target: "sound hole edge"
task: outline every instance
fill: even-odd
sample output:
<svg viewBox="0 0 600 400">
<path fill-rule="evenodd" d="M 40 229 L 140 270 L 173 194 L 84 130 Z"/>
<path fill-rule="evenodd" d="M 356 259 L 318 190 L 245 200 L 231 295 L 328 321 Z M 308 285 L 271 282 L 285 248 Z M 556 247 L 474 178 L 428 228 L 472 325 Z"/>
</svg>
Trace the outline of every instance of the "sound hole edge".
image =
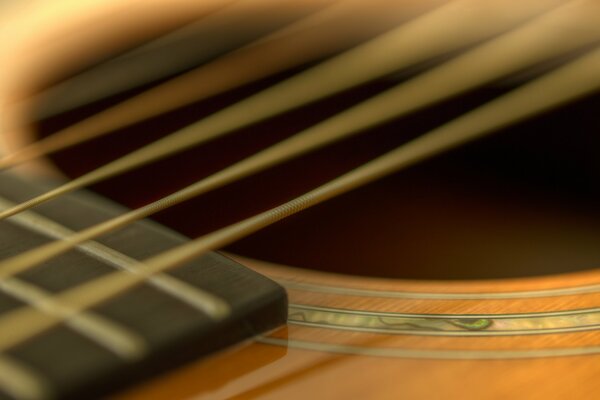
<svg viewBox="0 0 600 400">
<path fill-rule="evenodd" d="M 500 132 L 304 212 L 228 247 L 229 251 L 254 258 L 298 267 L 363 276 L 432 280 L 496 279 L 546 275 L 592 269 L 600 266 L 600 214 L 596 206 L 600 197 L 598 186 L 600 140 L 594 134 L 600 126 L 596 112 L 600 96 L 596 96 Z M 501 90 L 488 88 L 452 100 L 374 129 L 342 143 L 331 146 L 159 214 L 155 219 L 189 236 L 197 236 L 290 199 L 436 126 L 497 95 Z M 304 108 L 246 129 L 220 140 L 95 186 L 94 190 L 130 207 L 137 207 L 179 188 L 298 131 L 304 127 L 380 90 L 390 84 L 380 82 Z M 74 177 L 161 136 L 197 117 L 198 103 L 165 116 L 54 155 L 51 160 L 69 176 Z M 219 108 L 268 84 L 264 82 L 199 104 L 206 109 Z M 37 127 L 42 137 L 61 126 L 55 121 Z"/>
</svg>

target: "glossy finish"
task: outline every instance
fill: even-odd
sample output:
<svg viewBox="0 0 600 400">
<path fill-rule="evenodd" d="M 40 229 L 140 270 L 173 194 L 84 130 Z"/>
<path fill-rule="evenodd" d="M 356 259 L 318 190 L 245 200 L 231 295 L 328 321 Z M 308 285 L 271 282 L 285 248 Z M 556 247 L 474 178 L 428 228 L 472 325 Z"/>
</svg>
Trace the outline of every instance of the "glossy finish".
<svg viewBox="0 0 600 400">
<path fill-rule="evenodd" d="M 169 372 L 129 389 L 114 397 L 122 399 L 215 399 L 238 398 L 283 399 L 398 399 L 587 399 L 596 398 L 600 387 L 600 332 L 597 321 L 600 303 L 600 270 L 532 278 L 468 281 L 415 281 L 339 275 L 272 264 L 236 256 L 244 264 L 282 283 L 288 289 L 291 303 L 290 323 L 272 333 Z M 45 34 L 22 41 L 23 52 L 4 52 L 11 56 L 11 65 L 5 70 L 14 78 L 0 92 L 4 99 L 19 99 L 47 80 L 80 51 L 94 49 L 103 41 L 89 33 L 63 44 L 62 58 L 48 50 L 38 53 L 31 50 L 43 48 Z M 16 107 L 2 123 L 6 130 L 20 126 L 25 111 Z M 14 128 L 10 137 L 15 147 L 28 141 L 35 134 Z M 180 0 L 172 16 L 173 20 L 183 21 L 186 16 L 178 11 L 191 6 Z M 69 24 L 55 24 L 55 35 L 77 27 L 72 18 Z M 471 215 L 473 208 L 459 196 L 457 203 Z M 557 218 L 560 233 L 570 236 L 564 229 L 564 219 L 561 213 Z M 121 29 L 121 36 L 128 36 L 126 23 L 114 21 Z M 451 226 L 454 218 L 461 219 L 461 212 L 447 212 Z M 530 242 L 510 236 L 527 250 L 531 249 Z M 335 253 L 343 253 L 348 242 L 341 239 Z M 161 17 L 151 12 L 149 25 Z M 532 200 L 532 207 L 537 211 L 540 202 Z M 574 240 L 575 245 L 597 242 Z M 164 9 L 170 9 L 174 2 L 164 2 Z M 508 222 L 503 214 L 496 218 L 503 223 Z M 549 230 L 542 226 L 539 231 L 543 236 Z M 423 235 L 425 244 L 430 244 L 428 235 Z M 48 21 L 41 13 L 37 20 Z M 484 256 L 486 248 L 476 249 Z M 488 208 L 479 209 L 489 216 Z M 503 245 L 496 249 L 505 254 Z M 434 214 L 432 220 L 443 221 Z M 415 204 L 423 205 L 418 197 Z"/>
<path fill-rule="evenodd" d="M 352 330 L 340 328 L 339 319 L 322 316 L 318 323 L 304 325 L 293 311 L 289 325 L 266 336 L 187 366 L 132 389 L 116 397 L 125 399 L 230 398 L 305 398 L 309 393 L 316 398 L 398 398 L 499 399 L 504 398 L 589 399 L 600 389 L 600 332 L 597 324 L 582 317 L 569 325 L 580 329 L 556 332 L 572 316 L 596 312 L 600 299 L 600 271 L 515 280 L 452 282 L 425 282 L 362 278 L 329 274 L 286 267 L 240 258 L 242 262 L 288 286 L 292 308 L 325 308 L 338 312 L 385 313 L 385 318 L 410 317 L 426 321 L 428 317 L 449 319 L 456 323 L 427 332 L 406 330 L 399 332 L 373 332 L 370 324 L 355 318 Z M 493 330 L 509 319 L 530 325 L 536 332 Z M 544 325 L 539 318 L 549 318 Z"/>
</svg>

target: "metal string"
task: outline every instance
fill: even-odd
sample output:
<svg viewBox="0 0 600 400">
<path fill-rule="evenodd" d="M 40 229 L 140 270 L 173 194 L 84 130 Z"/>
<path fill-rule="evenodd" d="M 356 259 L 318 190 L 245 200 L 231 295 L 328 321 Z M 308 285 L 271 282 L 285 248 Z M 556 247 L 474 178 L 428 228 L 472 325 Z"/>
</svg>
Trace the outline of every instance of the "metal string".
<svg viewBox="0 0 600 400">
<path fill-rule="evenodd" d="M 179 203 L 208 192 L 320 147 L 356 134 L 373 126 L 473 88 L 546 59 L 596 41 L 600 35 L 600 29 L 579 29 L 576 34 L 565 34 L 564 30 L 556 31 L 556 26 L 563 26 L 567 22 L 574 22 L 573 17 L 581 13 L 581 6 L 593 0 L 580 0 L 564 6 L 533 21 L 517 30 L 508 33 L 480 46 L 405 83 L 397 86 L 260 152 L 155 202 L 84 230 L 60 241 L 55 241 L 0 262 L 0 280 L 13 275 L 67 251 L 86 241 L 103 235 Z M 588 13 L 590 26 L 599 27 L 600 15 Z M 577 18 L 578 26 L 583 27 L 582 20 Z"/>
<path fill-rule="evenodd" d="M 17 107 L 26 108 L 33 104 L 43 104 L 35 108 L 35 120 L 43 120 L 128 91 L 186 71 L 208 61 L 225 52 L 242 47 L 285 26 L 295 25 L 295 21 L 318 11 L 340 0 L 295 0 L 293 8 L 278 0 L 225 0 L 219 9 L 207 15 L 203 15 L 175 30 L 162 35 L 122 54 L 67 79 L 17 103 Z M 262 23 L 266 15 L 267 23 Z M 25 126 L 32 121 L 24 121 Z"/>
<path fill-rule="evenodd" d="M 319 14 L 330 14 L 327 9 L 312 16 L 307 17 L 276 32 L 202 66 L 133 97 L 70 126 L 20 149 L 0 159 L 0 169 L 6 169 L 27 161 L 49 154 L 104 135 L 157 115 L 176 109 L 193 101 L 199 101 L 260 78 L 277 72 L 281 68 L 291 67 L 310 60 L 310 56 L 297 53 L 290 59 L 276 57 L 274 52 L 281 51 L 282 42 L 295 41 L 306 36 L 306 30 L 319 23 L 321 18 Z M 27 103 L 44 100 L 43 94 L 32 99 L 27 99 Z M 318 57 L 320 46 L 312 42 L 315 46 L 313 51 Z M 94 87 L 103 84 L 96 77 L 93 83 Z M 66 82 L 53 89 L 59 91 L 61 86 L 65 86 Z M 215 14 L 217 22 L 222 15 Z M 201 21 L 200 26 L 205 26 L 206 21 Z M 86 87 L 86 92 L 95 89 Z M 326 0 L 333 3 L 340 0 Z M 326 53 L 325 41 L 322 46 Z"/>
<path fill-rule="evenodd" d="M 501 0 L 491 0 L 484 3 L 478 0 L 456 0 L 442 6 L 364 44 L 330 59 L 308 70 L 239 102 L 197 122 L 48 192 L 10 209 L 0 212 L 0 220 L 74 190 L 84 187 L 214 139 L 244 127 L 373 79 L 423 60 L 461 48 L 511 29 L 516 25 L 562 3 L 562 0 L 545 0 L 525 1 L 514 4 Z M 499 12 L 504 18 L 496 18 Z"/>
<path fill-rule="evenodd" d="M 149 277 L 172 268 L 214 249 L 219 248 L 293 214 L 359 187 L 428 158 L 517 122 L 600 90 L 600 49 L 596 49 L 570 63 L 526 84 L 391 151 L 291 201 L 262 213 L 206 235 L 144 261 L 140 264 L 140 273 L 136 275 L 119 272 L 114 272 L 90 281 L 56 296 L 57 300 L 73 307 L 73 314 L 94 306 L 145 281 Z M 0 351 L 7 349 L 65 320 L 33 309 L 24 307 L 0 317 Z"/>
<path fill-rule="evenodd" d="M 133 107 L 132 102 L 146 101 L 150 110 L 144 114 L 133 117 L 141 120 L 173 109 L 178 106 L 172 104 L 184 105 L 193 101 L 197 101 L 292 67 L 327 56 L 361 42 L 376 34 L 392 28 L 401 22 L 444 0 L 426 0 L 418 3 L 394 0 L 374 0 L 372 6 L 367 8 L 361 0 L 317 0 L 326 4 L 315 12 L 288 25 L 247 43 L 190 72 L 147 91 L 140 99 L 130 99 L 117 105 L 119 109 Z M 151 43 L 116 59 L 117 65 L 105 64 L 50 88 L 38 96 L 26 99 L 22 107 L 42 101 L 45 106 L 49 98 L 54 99 L 60 96 L 60 100 L 50 105 L 50 112 L 41 111 L 41 118 L 77 108 L 110 95 L 118 94 L 152 81 L 147 70 L 152 71 L 152 78 L 157 79 L 156 62 L 149 67 L 140 66 L 136 60 L 137 53 L 159 55 L 164 58 L 159 64 L 175 72 L 168 52 L 155 43 Z M 237 2 L 238 7 L 229 7 L 229 14 L 217 13 L 196 23 L 193 27 L 186 27 L 175 36 L 200 36 L 200 32 L 213 31 L 232 21 L 222 21 L 234 10 L 238 20 L 245 2 Z M 203 45 L 198 49 L 193 49 L 193 59 L 207 61 L 217 46 L 222 53 L 224 46 Z M 119 76 L 118 84 L 111 84 L 107 90 L 105 77 L 108 73 L 114 82 L 114 74 Z M 112 128 L 104 127 L 106 131 L 122 128 L 126 122 L 115 119 Z M 66 100 L 62 94 L 66 88 L 72 88 Z M 90 122 L 85 122 L 89 129 L 100 129 Z M 178 42 L 170 37 L 158 39 L 159 44 L 166 40 Z M 88 129 L 78 128 L 85 137 Z M 217 42 L 230 41 L 219 37 Z M 213 80 L 225 86 L 220 88 Z M 167 108 L 158 108 L 157 102 Z M 175 66 L 181 68 L 176 59 Z M 116 67 L 127 67 L 122 71 Z M 38 111 L 35 117 L 40 118 Z M 168 98 L 168 102 L 161 101 Z"/>
</svg>

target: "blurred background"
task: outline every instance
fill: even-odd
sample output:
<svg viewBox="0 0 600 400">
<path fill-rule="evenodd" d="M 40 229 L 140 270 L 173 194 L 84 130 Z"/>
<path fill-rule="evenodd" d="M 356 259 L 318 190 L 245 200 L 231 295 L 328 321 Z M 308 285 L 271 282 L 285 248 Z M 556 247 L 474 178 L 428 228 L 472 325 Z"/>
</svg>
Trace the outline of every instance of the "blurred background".
<svg viewBox="0 0 600 400">
<path fill-rule="evenodd" d="M 75 178 L 129 152 L 402 27 L 419 34 L 404 40 L 414 48 L 427 47 L 438 36 L 460 38 L 458 45 L 444 47 L 373 78 L 240 129 L 227 136 L 99 184 L 92 189 L 132 208 L 144 205 L 403 83 L 407 82 L 572 3 L 586 11 L 585 1 L 525 1 L 535 12 L 519 5 L 491 1 L 485 6 L 473 1 L 443 0 L 411 1 L 296 0 L 287 2 L 263 0 L 91 1 L 34 1 L 0 3 L 0 99 L 2 106 L 2 138 L 11 150 L 52 134 L 153 88 L 234 55 L 235 63 L 220 66 L 235 78 L 257 69 L 256 77 L 198 99 L 191 98 L 185 103 L 87 142 L 49 155 L 35 170 Z M 560 273 L 596 268 L 600 260 L 600 213 L 598 209 L 599 95 L 592 95 L 505 129 L 290 218 L 231 246 L 228 251 L 278 263 L 341 273 L 411 279 L 467 279 L 506 278 Z M 468 91 L 380 124 L 357 135 L 158 214 L 155 219 L 193 238 L 288 200 L 507 93 L 596 48 L 598 36 Z M 555 26 L 563 36 L 577 33 L 595 20 L 574 14 L 569 23 Z M 375 57 L 362 60 L 365 65 L 379 65 L 382 61 Z M 461 74 L 477 72 L 477 62 Z M 160 102 L 175 102 L 175 97 L 161 97 Z M 504 28 L 482 33 L 495 24 Z M 339 67 L 340 74 L 353 65 Z M 468 35 L 465 26 L 474 27 Z"/>
</svg>

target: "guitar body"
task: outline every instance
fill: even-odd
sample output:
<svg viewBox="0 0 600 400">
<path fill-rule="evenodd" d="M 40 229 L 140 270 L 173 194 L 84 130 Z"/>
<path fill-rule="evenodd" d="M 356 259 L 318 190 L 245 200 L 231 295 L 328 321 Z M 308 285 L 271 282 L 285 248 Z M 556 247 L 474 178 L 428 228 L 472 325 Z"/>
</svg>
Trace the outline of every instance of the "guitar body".
<svg viewBox="0 0 600 400">
<path fill-rule="evenodd" d="M 329 274 L 282 266 L 244 258 L 241 262 L 280 282 L 288 289 L 291 304 L 289 325 L 268 335 L 197 362 L 125 392 L 120 399 L 196 398 L 326 398 L 429 399 L 433 398 L 480 399 L 522 398 L 527 399 L 593 399 L 598 389 L 597 377 L 600 373 L 599 333 L 586 327 L 595 317 L 583 314 L 568 314 L 572 311 L 597 307 L 599 274 L 594 272 L 527 279 L 457 282 L 421 282 L 385 279 L 371 279 Z"/>
<path fill-rule="evenodd" d="M 540 121 L 539 129 L 554 129 L 540 147 L 534 134 L 523 140 L 531 125 L 507 132 L 506 139 L 496 139 L 390 178 L 328 203 L 226 249 L 228 256 L 283 285 L 290 298 L 288 325 L 131 387 L 115 396 L 121 399 L 214 399 L 237 398 L 286 399 L 506 399 L 593 399 L 600 389 L 600 270 L 593 268 L 599 261 L 600 220 L 595 209 L 598 192 L 588 190 L 599 175 L 593 167 L 598 153 L 589 149 L 600 142 L 589 135 L 597 123 L 597 97 Z M 324 150 L 287 165 L 285 180 L 278 172 L 266 173 L 214 195 L 157 215 L 157 220 L 192 237 L 286 200 L 398 144 L 394 125 L 377 132 L 384 140 L 358 139 L 334 148 L 332 157 Z M 187 156 L 169 170 L 163 162 L 94 187 L 96 191 L 134 208 L 197 178 L 274 140 L 275 136 L 257 144 L 242 136 Z M 143 125 L 128 133 L 127 139 L 111 137 L 51 156 L 52 167 L 73 178 L 114 157 L 109 151 L 118 142 L 139 146 L 139 133 L 149 127 Z M 13 150 L 58 127 L 22 125 L 30 109 L 14 106 L 3 123 Z M 35 58 L 30 55 L 12 66 L 13 76 L 30 75 L 36 70 L 36 82 L 4 88 L 5 99 L 18 99 L 42 84 L 60 62 L 44 72 L 44 62 L 39 60 L 22 73 L 19 67 Z M 450 116 L 464 111 L 453 102 L 404 122 L 416 134 L 436 123 L 436 115 Z M 585 174 L 576 166 L 570 175 L 545 184 L 533 167 L 540 159 L 554 171 L 574 160 L 585 160 Z M 337 112 L 335 99 L 292 115 L 293 127 L 317 112 Z M 567 125 L 574 143 L 572 157 L 552 156 L 565 145 L 561 135 Z M 467 107 L 507 88 L 493 87 L 463 99 Z M 83 46 L 75 40 L 63 49 L 69 60 Z M 506 164 L 506 150 L 517 162 L 511 173 L 498 173 Z M 252 128 L 259 132 L 290 124 L 289 119 Z M 174 120 L 187 119 L 185 110 L 162 123 L 166 134 Z M 345 99 L 361 100 L 375 89 L 352 92 Z M 566 197 L 574 176 L 583 177 L 584 183 Z M 176 25 L 188 16 L 173 11 L 171 23 Z M 189 218 L 214 205 L 219 207 L 215 213 Z M 49 173 L 48 162 L 39 163 L 35 173 Z M 209 110 L 232 98 L 201 104 Z M 395 82 L 375 82 L 378 91 Z M 517 145 L 526 151 L 510 153 Z M 241 206 L 230 199 L 246 199 Z M 122 36 L 130 35 L 124 22 Z M 90 155 L 82 166 L 81 154 Z M 294 133 L 282 128 L 283 136 Z M 192 7 L 181 0 L 183 9 Z M 534 162 L 522 161 L 533 155 Z"/>
</svg>

